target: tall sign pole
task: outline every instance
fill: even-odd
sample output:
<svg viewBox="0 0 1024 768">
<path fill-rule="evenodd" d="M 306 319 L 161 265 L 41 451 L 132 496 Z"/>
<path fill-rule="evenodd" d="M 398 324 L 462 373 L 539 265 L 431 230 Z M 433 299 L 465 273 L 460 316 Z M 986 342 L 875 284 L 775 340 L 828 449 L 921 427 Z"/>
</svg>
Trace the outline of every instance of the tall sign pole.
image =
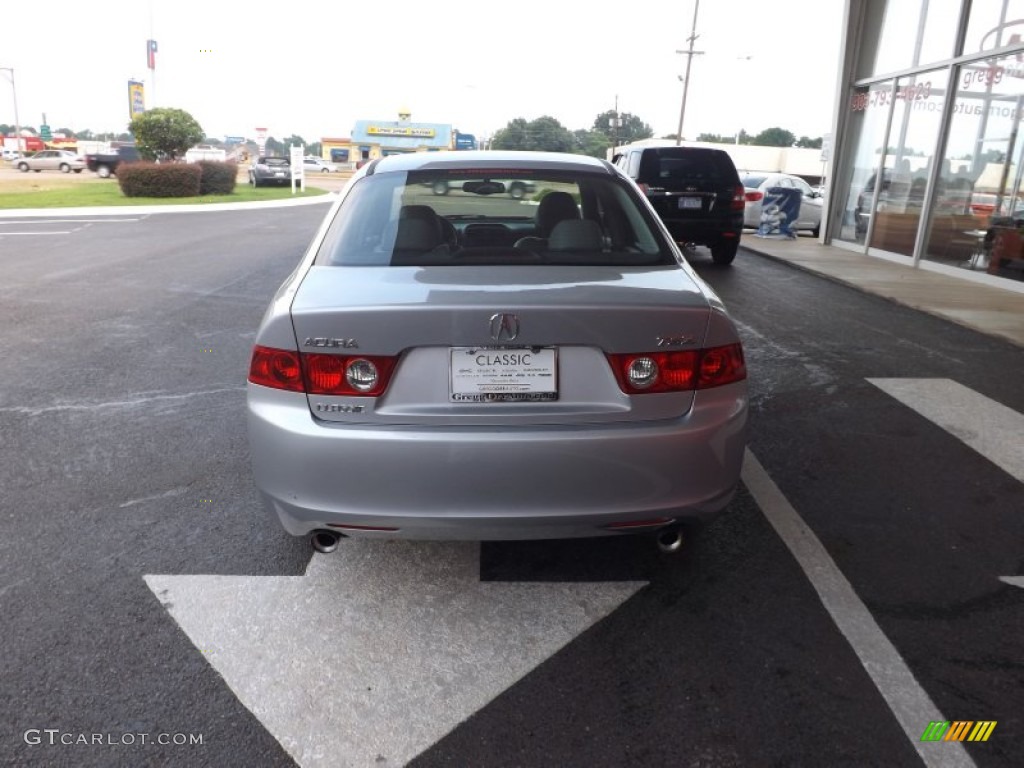
<svg viewBox="0 0 1024 768">
<path fill-rule="evenodd" d="M 687 60 L 682 98 L 676 142 L 677 146 L 681 144 L 683 126 L 687 97 L 691 66 L 693 56 L 703 54 L 703 51 L 696 51 L 693 49 L 694 43 L 698 36 L 695 32 L 699 7 L 699 0 L 695 0 L 695 7 L 691 35 L 688 39 L 689 47 L 685 50 L 677 50 L 676 54 L 686 54 Z"/>
<path fill-rule="evenodd" d="M 18 109 L 15 84 L 14 75 L 14 69 L 7 67 L 0 67 L 0 71 L 4 71 L 9 72 L 9 79 L 11 84 L 14 108 L 16 135 L 16 147 L 19 157 L 22 155 L 22 142 L 20 120 L 18 114 Z M 0 145 L 2 145 L 3 141 L 0 141 Z"/>
</svg>

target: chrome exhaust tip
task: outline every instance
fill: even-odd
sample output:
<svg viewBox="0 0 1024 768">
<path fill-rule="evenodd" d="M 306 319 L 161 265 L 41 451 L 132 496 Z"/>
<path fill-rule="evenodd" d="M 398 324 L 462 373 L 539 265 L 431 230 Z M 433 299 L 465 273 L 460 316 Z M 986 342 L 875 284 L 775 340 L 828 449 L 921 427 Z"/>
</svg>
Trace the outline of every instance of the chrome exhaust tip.
<svg viewBox="0 0 1024 768">
<path fill-rule="evenodd" d="M 342 535 L 334 531 L 322 529 L 313 532 L 310 537 L 310 543 L 315 551 L 326 554 L 333 552 L 337 547 Z"/>
<path fill-rule="evenodd" d="M 676 553 L 681 549 L 684 542 L 684 536 L 681 528 L 677 526 L 670 526 L 663 529 L 656 534 L 656 542 L 659 550 L 664 553 Z"/>
</svg>

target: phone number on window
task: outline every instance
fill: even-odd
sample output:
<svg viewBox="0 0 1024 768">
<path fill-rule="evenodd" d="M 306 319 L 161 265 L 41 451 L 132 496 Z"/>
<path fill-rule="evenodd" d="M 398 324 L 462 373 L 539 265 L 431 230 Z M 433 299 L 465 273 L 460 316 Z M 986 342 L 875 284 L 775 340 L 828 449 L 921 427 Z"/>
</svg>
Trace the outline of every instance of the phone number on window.
<svg viewBox="0 0 1024 768">
<path fill-rule="evenodd" d="M 870 107 L 887 105 L 893 100 L 893 93 L 891 89 L 866 91 L 853 94 L 850 107 L 854 111 L 862 111 Z M 928 99 L 931 94 L 932 86 L 931 81 L 907 86 L 898 86 L 895 95 L 896 100 L 916 101 Z"/>
</svg>

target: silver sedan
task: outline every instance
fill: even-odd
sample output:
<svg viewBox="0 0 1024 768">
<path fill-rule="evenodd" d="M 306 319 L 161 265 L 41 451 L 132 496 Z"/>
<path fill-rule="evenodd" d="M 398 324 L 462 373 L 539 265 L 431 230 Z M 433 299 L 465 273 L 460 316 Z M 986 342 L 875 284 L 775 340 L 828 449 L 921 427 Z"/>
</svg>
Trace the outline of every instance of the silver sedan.
<svg viewBox="0 0 1024 768">
<path fill-rule="evenodd" d="M 638 187 L 609 163 L 573 154 L 460 151 L 393 156 L 368 164 L 347 184 L 294 273 L 280 286 L 258 329 L 248 375 L 248 424 L 254 480 L 267 506 L 293 536 L 310 536 L 318 551 L 331 551 L 342 536 L 470 540 L 568 538 L 651 531 L 668 550 L 678 545 L 681 526 L 710 519 L 727 506 L 737 486 L 746 440 L 748 397 L 742 344 L 723 304 L 688 264 Z M 514 200 L 506 192 L 515 180 L 530 184 L 536 192 Z M 444 198 L 432 194 L 433 183 L 444 179 L 451 190 Z"/>
<path fill-rule="evenodd" d="M 65 173 L 71 172 L 80 173 L 86 166 L 84 159 L 67 150 L 44 150 L 14 161 L 14 166 L 23 172 L 33 171 L 38 172 L 45 170 L 58 170 Z"/>
</svg>

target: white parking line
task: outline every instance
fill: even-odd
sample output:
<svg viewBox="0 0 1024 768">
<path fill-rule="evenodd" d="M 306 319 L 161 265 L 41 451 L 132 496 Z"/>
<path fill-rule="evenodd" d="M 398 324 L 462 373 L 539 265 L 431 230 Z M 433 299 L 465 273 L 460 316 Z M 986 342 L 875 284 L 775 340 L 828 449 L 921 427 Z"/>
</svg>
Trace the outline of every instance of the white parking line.
<svg viewBox="0 0 1024 768">
<path fill-rule="evenodd" d="M 768 520 L 804 571 L 832 619 L 851 646 L 927 768 L 964 768 L 976 765 L 959 742 L 944 742 L 933 744 L 921 741 L 921 736 L 931 721 L 947 721 L 917 681 L 896 649 L 885 635 L 820 541 L 802 519 L 749 449 L 746 453 L 742 476 L 743 482 Z"/>
<path fill-rule="evenodd" d="M 56 219 L 4 219 L 0 220 L 0 226 L 11 224 L 27 224 L 38 225 L 56 223 L 113 223 L 136 222 L 143 220 L 144 217 L 137 217 L 133 218 L 96 218 L 92 219 L 80 218 Z"/>
<path fill-rule="evenodd" d="M 33 232 L 0 232 L 0 236 L 8 236 L 31 235 L 33 236 L 38 235 L 62 235 L 71 234 L 72 231 L 37 231 Z"/>
<path fill-rule="evenodd" d="M 869 382 L 948 432 L 1018 480 L 1024 483 L 1024 415 L 950 379 L 868 379 Z"/>
</svg>

